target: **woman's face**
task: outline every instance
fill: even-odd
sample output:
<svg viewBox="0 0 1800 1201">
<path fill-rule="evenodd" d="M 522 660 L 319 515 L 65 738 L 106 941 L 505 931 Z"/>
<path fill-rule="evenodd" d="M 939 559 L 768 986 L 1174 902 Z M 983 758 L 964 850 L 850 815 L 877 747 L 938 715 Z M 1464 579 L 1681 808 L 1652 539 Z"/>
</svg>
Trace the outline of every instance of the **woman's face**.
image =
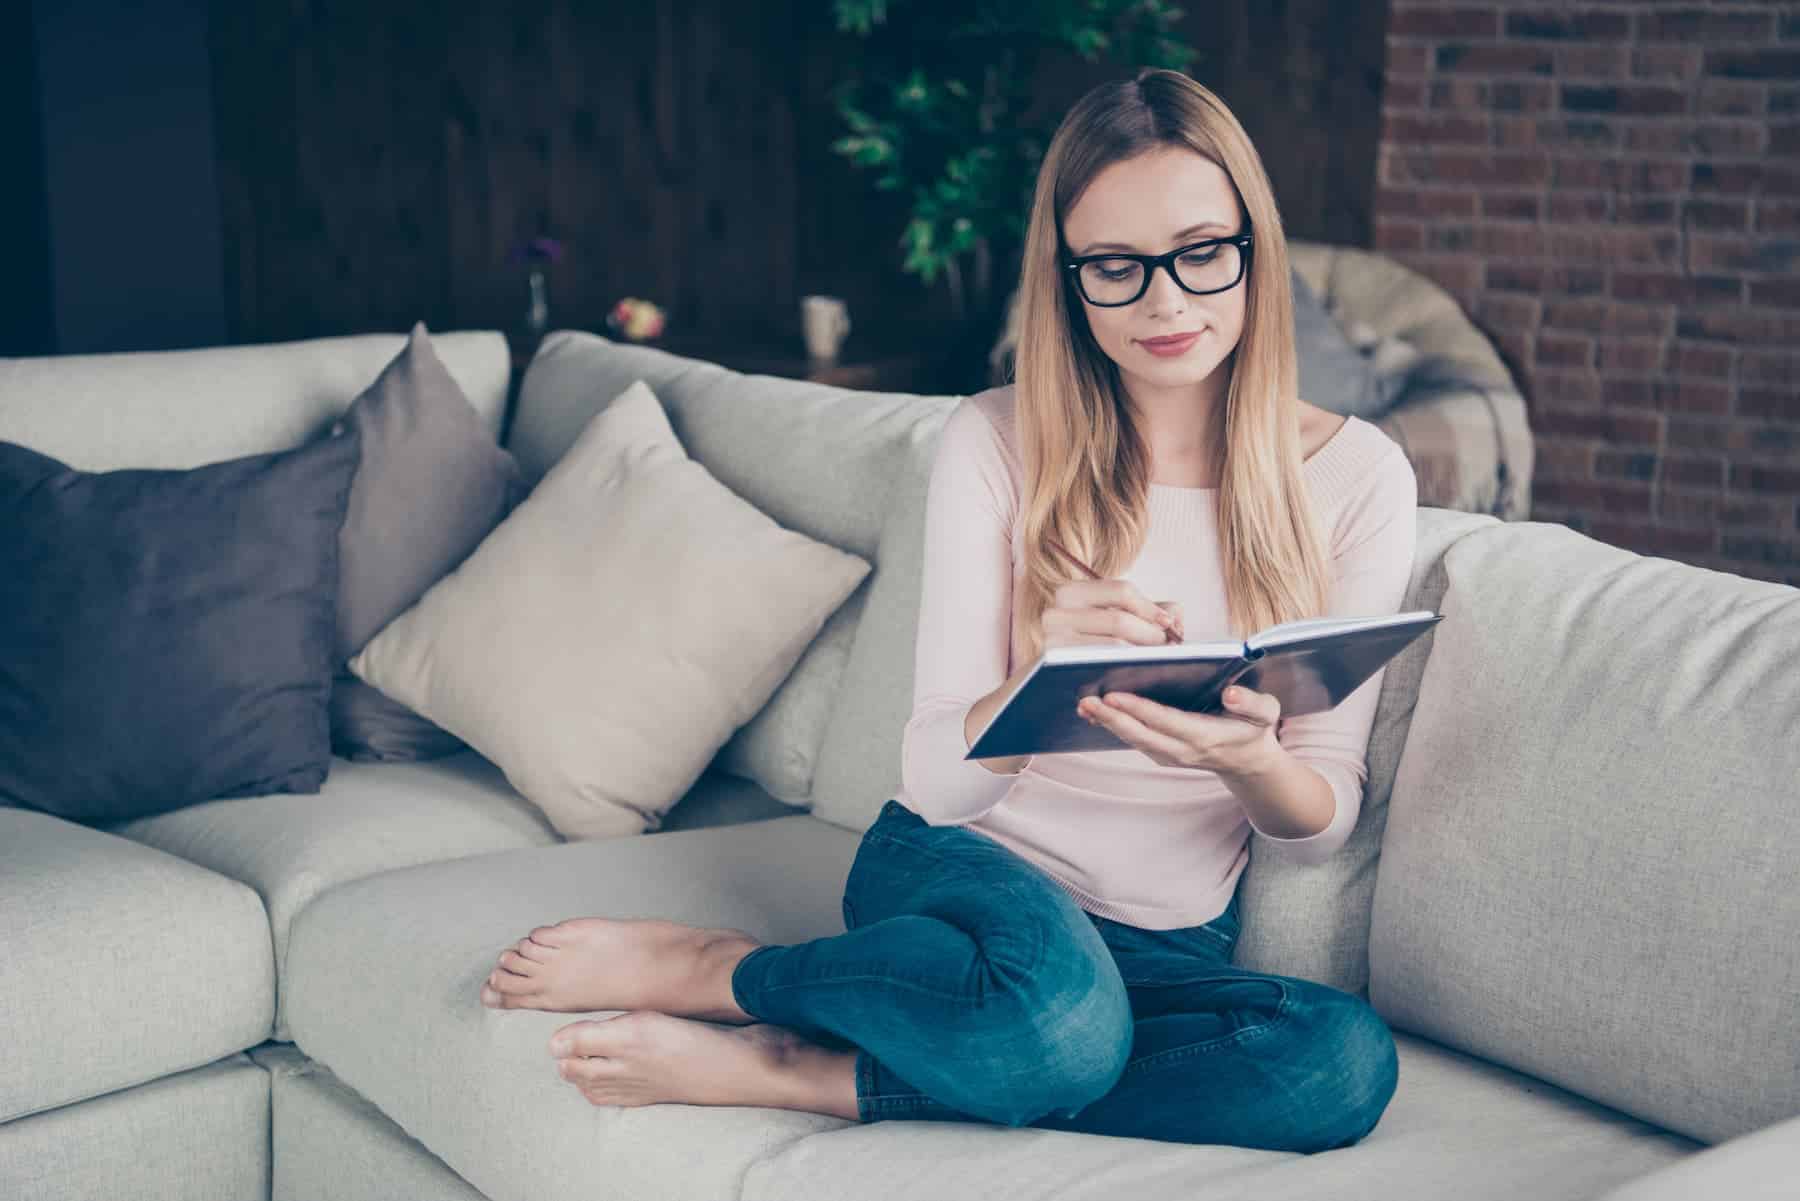
<svg viewBox="0 0 1800 1201">
<path fill-rule="evenodd" d="M 1064 237 L 1071 257 L 1119 251 L 1159 255 L 1199 240 L 1244 232 L 1239 202 L 1229 176 L 1214 162 L 1186 148 L 1168 147 L 1114 163 L 1099 173 L 1064 218 Z M 1089 303 L 1076 291 L 1070 299 L 1084 309 L 1090 330 L 1100 347 L 1118 366 L 1127 384 L 1154 390 L 1175 389 L 1205 380 L 1236 346 L 1243 326 L 1247 277 L 1226 290 L 1198 296 L 1180 288 L 1166 270 L 1154 271 L 1146 290 L 1135 302 L 1112 308 Z M 1197 331 L 1199 335 L 1183 353 L 1160 357 L 1144 345 L 1144 340 Z M 1197 267 L 1190 282 L 1206 283 Z M 1090 271 L 1120 264 L 1102 264 Z"/>
</svg>

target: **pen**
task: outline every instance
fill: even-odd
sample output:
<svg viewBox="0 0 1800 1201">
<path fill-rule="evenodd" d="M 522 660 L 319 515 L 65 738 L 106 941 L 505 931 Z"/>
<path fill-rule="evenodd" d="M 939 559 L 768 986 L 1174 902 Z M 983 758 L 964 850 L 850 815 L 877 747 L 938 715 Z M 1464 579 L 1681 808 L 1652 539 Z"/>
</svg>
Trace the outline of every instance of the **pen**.
<svg viewBox="0 0 1800 1201">
<path fill-rule="evenodd" d="M 1046 535 L 1046 539 L 1052 548 L 1070 560 L 1092 579 L 1097 580 L 1104 578 L 1083 560 L 1066 549 L 1052 536 Z M 1165 643 L 1182 642 L 1182 636 L 1174 627 L 1165 628 Z M 1179 617 L 1175 623 L 1179 625 Z"/>
</svg>

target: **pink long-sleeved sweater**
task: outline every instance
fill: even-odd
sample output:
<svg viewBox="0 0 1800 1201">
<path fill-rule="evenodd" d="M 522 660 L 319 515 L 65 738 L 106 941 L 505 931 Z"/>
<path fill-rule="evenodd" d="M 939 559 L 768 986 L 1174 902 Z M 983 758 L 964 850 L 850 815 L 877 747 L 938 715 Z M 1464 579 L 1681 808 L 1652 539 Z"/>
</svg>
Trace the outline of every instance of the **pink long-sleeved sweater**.
<svg viewBox="0 0 1800 1201">
<path fill-rule="evenodd" d="M 1238 799 L 1210 769 L 1162 767 L 1136 748 L 1036 756 L 1017 773 L 999 774 L 966 759 L 965 717 L 972 705 L 1013 673 L 1015 582 L 1021 578 L 1023 468 L 1016 435 L 1013 384 L 967 397 L 945 421 L 929 481 L 912 713 L 903 735 L 901 802 L 933 825 L 959 825 L 987 836 L 1038 867 L 1086 911 L 1144 929 L 1165 930 L 1203 924 L 1222 914 L 1248 861 L 1252 824 Z M 1369 421 L 1352 417 L 1302 465 L 1303 477 L 1329 531 L 1333 584 L 1325 617 L 1399 613 L 1414 558 L 1417 488 L 1414 472 L 1400 446 Z M 1214 489 L 1151 484 L 1148 541 L 1135 562 L 1119 574 L 1152 599 L 1181 601 L 1187 641 L 1231 640 L 1218 547 Z M 1336 799 L 1335 815 L 1324 829 L 1307 838 L 1275 839 L 1307 862 L 1322 862 L 1346 842 L 1361 810 L 1368 739 L 1385 668 L 1330 711 L 1282 720 L 1277 742 L 1327 780 Z"/>
</svg>

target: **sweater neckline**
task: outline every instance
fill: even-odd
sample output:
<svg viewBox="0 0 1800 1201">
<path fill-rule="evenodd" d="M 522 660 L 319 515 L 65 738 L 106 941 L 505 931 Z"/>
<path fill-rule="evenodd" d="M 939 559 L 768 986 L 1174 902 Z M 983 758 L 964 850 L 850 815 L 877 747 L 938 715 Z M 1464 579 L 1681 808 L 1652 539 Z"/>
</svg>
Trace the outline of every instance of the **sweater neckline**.
<svg viewBox="0 0 1800 1201">
<path fill-rule="evenodd" d="M 1326 468 L 1333 466 L 1336 460 L 1342 456 L 1350 427 L 1360 419 L 1350 414 L 1330 438 L 1302 462 L 1302 473 L 1311 481 L 1316 479 L 1321 481 L 1326 478 Z M 1219 489 L 1215 487 L 1206 487 L 1171 485 L 1152 482 L 1148 485 L 1152 492 L 1159 492 L 1174 497 L 1200 497 L 1216 495 Z"/>
</svg>

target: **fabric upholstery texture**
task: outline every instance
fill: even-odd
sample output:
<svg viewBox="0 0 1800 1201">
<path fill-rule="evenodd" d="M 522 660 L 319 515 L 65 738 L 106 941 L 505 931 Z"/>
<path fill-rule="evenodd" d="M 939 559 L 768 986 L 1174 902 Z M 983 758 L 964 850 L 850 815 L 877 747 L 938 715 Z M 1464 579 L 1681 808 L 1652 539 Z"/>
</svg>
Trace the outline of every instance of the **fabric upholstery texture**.
<svg viewBox="0 0 1800 1201">
<path fill-rule="evenodd" d="M 1353 415 L 1372 421 L 1391 404 L 1391 393 L 1385 392 L 1370 360 L 1350 341 L 1325 304 L 1301 274 L 1294 270 L 1291 275 L 1295 344 L 1300 396 L 1309 402 L 1336 413 Z"/>
<path fill-rule="evenodd" d="M 1219 1145 L 1192 1145 L 1046 1130 L 1011 1130 L 971 1123 L 893 1122 L 843 1126 L 797 1140 L 750 1167 L 744 1176 L 743 1201 L 826 1201 L 877 1194 L 885 1201 L 1023 1201 L 1047 1197 L 1077 1201 L 1238 1201 L 1241 1197 L 1282 1201 L 1517 1201 L 1587 1201 L 1596 1191 L 1681 1160 L 1696 1144 L 1578 1097 L 1404 1033 L 1396 1038 L 1400 1087 L 1375 1130 L 1353 1147 L 1307 1155 Z"/>
<path fill-rule="evenodd" d="M 0 1196 L 10 1201 L 80 1201 L 129 1198 L 133 1201 L 255 1201 L 267 1197 L 270 1168 L 269 1075 L 239 1052 L 203 1066 L 167 1075 L 87 1101 L 0 1124 Z"/>
<path fill-rule="evenodd" d="M 0 439 L 21 443 L 85 471 L 143 468 L 179 469 L 296 447 L 318 437 L 403 348 L 408 336 L 396 333 L 323 338 L 281 343 L 156 352 L 0 358 Z M 508 390 L 510 355 L 504 337 L 496 331 L 459 331 L 434 336 L 433 346 L 467 397 L 493 431 L 500 428 Z"/>
<path fill-rule="evenodd" d="M 905 446 L 922 415 L 948 411 L 956 398 L 858 391 L 808 382 L 742 374 L 714 364 L 575 331 L 548 334 L 526 372 L 508 444 L 529 479 L 539 478 L 559 459 L 597 409 L 640 378 L 653 389 L 684 448 L 725 486 L 789 529 L 860 557 L 875 565 L 888 502 Z M 825 729 L 845 691 L 840 686 L 871 584 L 867 577 L 828 621 L 767 705 L 729 739 L 714 761 L 720 768 L 752 780 L 773 796 L 798 808 L 809 808 Z"/>
<path fill-rule="evenodd" d="M 458 740 L 356 678 L 344 664 L 387 624 L 417 601 L 429 587 L 458 566 L 525 494 L 520 472 L 437 355 L 423 323 L 415 325 L 404 348 L 351 404 L 343 420 L 359 437 L 361 454 L 341 531 L 331 712 L 332 745 L 335 753 L 354 760 L 414 760 L 449 755 L 463 746 Z"/>
<path fill-rule="evenodd" d="M 269 1074 L 273 1171 L 270 1189 L 271 1201 L 395 1201 L 487 1201 L 479 1193 L 365 1099 L 338 1081 L 329 1070 L 287 1045 L 270 1044 L 249 1051 L 250 1057 Z"/>
<path fill-rule="evenodd" d="M 595 1196 L 713 1198 L 734 1196 L 746 1165 L 796 1137 L 843 1124 L 831 1116 L 771 1108 L 664 1105 L 597 1109 L 555 1073 L 547 1044 L 553 1031 L 585 1015 L 483 1007 L 478 993 L 500 952 L 536 926 L 570 915 L 655 917 L 698 925 L 740 927 L 766 940 L 792 941 L 843 931 L 840 901 L 858 836 L 802 813 L 772 820 L 619 839 L 585 841 L 432 864 L 346 883 L 320 896 L 294 921 L 289 952 L 289 1019 L 296 1043 L 493 1201 L 554 1201 Z"/>
<path fill-rule="evenodd" d="M 0 923 L 6 953 L 0 955 L 0 998 L 4 998 L 4 1021 L 0 1025 L 0 1123 L 95 1097 L 214 1061 L 263 1040 L 273 1015 L 274 973 L 266 915 L 255 894 L 243 885 L 186 861 L 97 830 L 24 809 L 0 809 Z"/>
<path fill-rule="evenodd" d="M 1690 1201 L 1695 1198 L 1728 1197 L 1733 1201 L 1790 1201 L 1796 1181 L 1800 1181 L 1800 1114 L 1793 1118 L 1760 1129 L 1706 1149 L 1609 1191 L 1599 1201 Z"/>
<path fill-rule="evenodd" d="M 1444 551 L 1444 596 L 1393 789 L 1373 904 L 1369 945 L 1370 1001 L 1390 1024 L 1526 1072 L 1702 1141 L 1715 1142 L 1800 1113 L 1800 1032 L 1792 1003 L 1800 994 L 1800 898 L 1789 848 L 1800 841 L 1800 680 L 1792 656 L 1800 641 L 1800 590 L 1613 548 L 1557 524 L 1506 523 L 1475 530 Z"/>
<path fill-rule="evenodd" d="M 439 582 L 350 661 L 351 671 L 482 751 L 566 838 L 609 838 L 652 831 L 704 771 L 720 747 L 766 703 L 831 616 L 870 571 L 866 560 L 781 526 L 721 483 L 683 450 L 657 397 L 640 380 L 592 418 L 579 439 L 457 572 Z"/>
<path fill-rule="evenodd" d="M 1401 1090 L 1380 1127 L 1354 1149 L 1314 1156 L 954 1123 L 862 1123 L 773 1108 L 679 1106 L 595 1107 L 555 1073 L 545 1045 L 553 1031 L 594 1014 L 486 1009 L 476 994 L 499 951 L 551 915 L 651 916 L 745 929 L 763 940 L 792 943 L 843 932 L 839 898 L 859 837 L 810 815 L 773 821 L 514 852 L 365 879 L 324 894 L 297 922 L 292 946 L 297 1044 L 493 1201 L 592 1197 L 597 1175 L 618 1196 L 701 1198 L 740 1195 L 761 1199 L 867 1196 L 875 1180 L 883 1197 L 1034 1199 L 1062 1182 L 1062 1195 L 1084 1198 L 1271 1195 L 1298 1198 L 1462 1196 L 1580 1198 L 1689 1154 L 1697 1145 L 1607 1108 L 1419 1038 L 1401 1036 Z"/>
<path fill-rule="evenodd" d="M 99 822 L 159 812 L 215 797 L 317 791 L 330 767 L 328 711 L 341 524 L 358 460 L 358 438 L 349 433 L 319 438 L 304 446 L 185 470 L 78 471 L 22 445 L 0 443 L 0 707 L 0 798 L 76 820 Z"/>
<path fill-rule="evenodd" d="M 334 760 L 332 773 L 317 796 L 278 795 L 216 801 L 115 825 L 112 832 L 248 884 L 263 900 L 278 979 L 272 1025 L 258 1036 L 287 1040 L 287 951 L 291 921 L 314 897 L 341 882 L 422 863 L 560 842 L 541 813 L 512 789 L 498 768 L 468 750 L 431 761 L 377 764 Z"/>
<path fill-rule="evenodd" d="M 840 698 L 831 715 L 819 753 L 813 813 L 850 830 L 861 831 L 871 826 L 885 801 L 897 795 L 901 779 L 901 735 L 911 713 L 924 538 L 925 503 L 937 442 L 951 409 L 943 408 L 921 415 L 894 454 L 898 475 L 887 499 L 887 515 L 876 554 L 874 576 L 844 676 Z"/>
</svg>

